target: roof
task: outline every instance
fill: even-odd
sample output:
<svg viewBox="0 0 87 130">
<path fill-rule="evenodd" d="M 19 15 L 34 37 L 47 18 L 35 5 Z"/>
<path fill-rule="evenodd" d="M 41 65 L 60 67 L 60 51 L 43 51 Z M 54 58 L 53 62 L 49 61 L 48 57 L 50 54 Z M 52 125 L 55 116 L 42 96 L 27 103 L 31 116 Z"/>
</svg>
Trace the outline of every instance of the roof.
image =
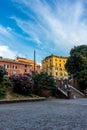
<svg viewBox="0 0 87 130">
<path fill-rule="evenodd" d="M 29 65 L 29 63 L 21 62 L 17 60 L 13 59 L 0 57 L 0 61 L 3 62 L 13 63 L 16 64 L 14 63 L 18 64 Z"/>
<path fill-rule="evenodd" d="M 14 63 L 18 64 L 29 65 L 31 66 L 34 65 L 34 60 L 26 59 L 27 58 L 18 57 L 15 59 L 6 58 L 0 57 L 0 61 L 2 62 L 6 62 L 10 63 L 8 62 L 16 64 Z M 35 63 L 35 66 L 40 66 L 40 65 Z"/>
<path fill-rule="evenodd" d="M 34 65 L 34 60 L 26 59 L 28 58 L 17 57 L 17 59 L 18 61 L 23 63 L 27 63 L 31 65 Z M 40 65 L 35 62 L 35 66 L 40 66 Z"/>
<path fill-rule="evenodd" d="M 52 54 L 50 55 L 46 57 L 44 57 L 46 58 L 42 60 L 44 60 L 48 59 L 52 57 L 63 58 L 67 59 L 68 57 L 61 56 L 57 56 L 57 55 Z"/>
</svg>

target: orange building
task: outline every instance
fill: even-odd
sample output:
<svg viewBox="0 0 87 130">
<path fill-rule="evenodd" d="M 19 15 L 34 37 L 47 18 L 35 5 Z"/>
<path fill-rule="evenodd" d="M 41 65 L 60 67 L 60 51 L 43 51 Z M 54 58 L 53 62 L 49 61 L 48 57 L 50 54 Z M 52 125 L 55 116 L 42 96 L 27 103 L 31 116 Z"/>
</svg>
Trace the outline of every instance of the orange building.
<svg viewBox="0 0 87 130">
<path fill-rule="evenodd" d="M 22 63 L 26 63 L 30 65 L 32 70 L 33 72 L 34 70 L 34 66 L 35 68 L 35 72 L 40 73 L 41 71 L 41 66 L 35 62 L 34 64 L 34 60 L 32 60 L 20 57 L 17 57 L 17 61 L 18 61 Z"/>
<path fill-rule="evenodd" d="M 15 60 L 6 58 L 0 57 L 0 65 L 4 67 L 5 67 L 5 68 L 7 71 L 9 76 L 13 74 L 23 74 L 27 73 L 28 74 L 32 74 L 32 73 L 34 70 L 34 62 L 35 61 L 24 58 L 20 58 L 18 56 L 16 60 L 15 58 Z M 35 65 L 35 72 L 40 73 L 40 65 L 36 64 Z"/>
</svg>

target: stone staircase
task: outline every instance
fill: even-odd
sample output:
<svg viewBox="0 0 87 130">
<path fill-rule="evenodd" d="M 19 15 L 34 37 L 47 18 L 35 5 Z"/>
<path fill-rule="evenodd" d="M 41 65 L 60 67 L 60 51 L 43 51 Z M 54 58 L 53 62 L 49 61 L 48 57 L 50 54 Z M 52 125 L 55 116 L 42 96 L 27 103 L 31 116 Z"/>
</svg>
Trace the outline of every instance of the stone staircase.
<svg viewBox="0 0 87 130">
<path fill-rule="evenodd" d="M 60 91 L 63 96 L 65 96 L 65 98 L 73 99 L 80 98 L 84 98 L 86 96 L 84 94 L 72 86 L 68 84 L 70 88 L 71 89 L 64 88 L 64 86 L 57 85 L 58 91 Z"/>
<path fill-rule="evenodd" d="M 71 98 L 84 98 L 86 96 L 84 94 L 77 89 L 70 85 L 71 94 Z"/>
</svg>

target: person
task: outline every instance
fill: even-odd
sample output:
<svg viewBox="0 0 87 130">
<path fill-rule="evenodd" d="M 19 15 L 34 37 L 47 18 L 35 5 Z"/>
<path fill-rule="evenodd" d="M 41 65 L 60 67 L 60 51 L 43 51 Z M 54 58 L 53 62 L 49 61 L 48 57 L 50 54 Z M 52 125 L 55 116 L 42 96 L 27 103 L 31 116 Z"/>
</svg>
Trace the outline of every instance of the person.
<svg viewBox="0 0 87 130">
<path fill-rule="evenodd" d="M 64 85 L 65 89 L 67 89 L 67 84 Z"/>
<path fill-rule="evenodd" d="M 71 97 L 71 92 L 70 88 L 71 88 L 69 84 L 67 83 L 66 87 L 67 85 L 67 93 L 69 100 Z"/>
<path fill-rule="evenodd" d="M 67 84 L 67 89 L 70 90 L 70 88 L 71 88 L 69 84 Z"/>
</svg>

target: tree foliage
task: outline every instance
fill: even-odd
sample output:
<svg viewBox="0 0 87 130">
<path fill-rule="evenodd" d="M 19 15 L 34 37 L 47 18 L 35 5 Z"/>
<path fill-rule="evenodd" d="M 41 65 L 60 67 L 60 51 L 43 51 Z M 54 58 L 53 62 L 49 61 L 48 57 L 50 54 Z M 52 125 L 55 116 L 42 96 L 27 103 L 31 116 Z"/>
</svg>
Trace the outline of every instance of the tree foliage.
<svg viewBox="0 0 87 130">
<path fill-rule="evenodd" d="M 11 78 L 13 85 L 13 90 L 14 92 L 19 93 L 25 95 L 30 95 L 31 94 L 34 83 L 31 76 L 23 75 L 13 75 Z"/>
<path fill-rule="evenodd" d="M 75 77 L 77 77 L 80 70 L 82 70 L 83 65 L 84 61 L 82 56 L 81 55 L 77 53 L 78 54 L 75 53 L 69 57 L 65 66 L 65 67 L 69 73 Z"/>
<path fill-rule="evenodd" d="M 0 66 L 0 83 L 3 81 L 4 75 L 8 74 L 7 73 L 4 67 L 2 66 Z"/>
<path fill-rule="evenodd" d="M 2 86 L 2 82 L 4 79 L 4 75 L 8 74 L 7 73 L 4 67 L 2 66 L 0 66 L 0 99 L 5 97 L 5 93 L 6 95 L 4 88 Z"/>
<path fill-rule="evenodd" d="M 76 54 L 74 53 L 82 55 L 83 57 L 87 57 L 87 45 L 81 45 L 79 46 L 75 46 L 75 47 L 71 49 L 70 54 L 71 55 Z"/>
<path fill-rule="evenodd" d="M 38 89 L 51 89 L 49 90 L 53 89 L 56 89 L 55 82 L 53 77 L 48 75 L 47 73 L 43 73 L 43 72 L 39 74 L 35 74 L 33 77 L 34 81 L 34 86 Z"/>
<path fill-rule="evenodd" d="M 81 46 L 77 46 L 71 49 L 70 54 L 70 56 L 67 61 L 65 67 L 70 75 L 72 75 L 72 76 L 77 78 L 79 83 L 79 84 L 83 84 L 83 86 L 87 86 L 87 45 L 79 45 Z"/>
</svg>

